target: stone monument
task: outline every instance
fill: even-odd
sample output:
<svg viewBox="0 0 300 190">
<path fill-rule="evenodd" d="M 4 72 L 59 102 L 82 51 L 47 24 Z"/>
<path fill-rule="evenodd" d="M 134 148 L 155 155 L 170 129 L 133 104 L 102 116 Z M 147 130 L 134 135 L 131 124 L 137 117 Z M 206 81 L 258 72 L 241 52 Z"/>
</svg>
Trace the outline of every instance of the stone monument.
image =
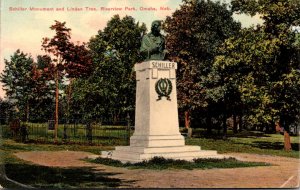
<svg viewBox="0 0 300 190">
<path fill-rule="evenodd" d="M 130 146 L 117 146 L 114 151 L 103 151 L 101 157 L 106 157 L 125 162 L 129 162 L 133 163 L 151 159 L 156 156 L 167 158 L 190 160 L 197 158 L 224 158 L 224 156 L 218 155 L 216 151 L 207 150 L 203 150 L 198 146 L 186 146 L 184 138 L 179 131 L 176 83 L 176 75 L 177 63 L 168 61 L 163 61 L 165 53 L 164 48 L 164 39 L 160 32 L 160 22 L 155 20 L 152 24 L 151 33 L 145 35 L 142 41 L 141 52 L 145 54 L 146 58 L 144 62 L 135 64 L 136 78 L 136 98 L 135 121 L 135 130 L 133 135 L 130 139 Z"/>
</svg>

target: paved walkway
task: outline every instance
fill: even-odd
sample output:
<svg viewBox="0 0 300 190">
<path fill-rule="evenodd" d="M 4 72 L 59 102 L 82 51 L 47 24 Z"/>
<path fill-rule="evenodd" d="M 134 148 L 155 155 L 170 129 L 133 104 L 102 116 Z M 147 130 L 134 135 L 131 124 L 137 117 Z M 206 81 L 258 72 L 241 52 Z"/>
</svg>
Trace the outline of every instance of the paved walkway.
<svg viewBox="0 0 300 190">
<path fill-rule="evenodd" d="M 240 160 L 247 161 L 264 162 L 271 163 L 273 166 L 267 166 L 244 168 L 218 169 L 200 170 L 201 169 L 189 170 L 178 170 L 174 169 L 158 171 L 156 170 L 134 169 L 130 169 L 113 167 L 90 163 L 80 160 L 94 154 L 90 153 L 70 151 L 36 151 L 32 152 L 21 152 L 14 154 L 18 157 L 24 160 L 32 162 L 40 165 L 60 167 L 93 167 L 97 170 L 116 174 L 112 177 L 121 179 L 125 181 L 131 181 L 131 184 L 124 184 L 124 187 L 157 188 L 294 188 L 299 187 L 299 176 L 300 168 L 299 159 L 264 155 L 237 153 L 225 154 L 227 155 L 235 157 Z"/>
</svg>

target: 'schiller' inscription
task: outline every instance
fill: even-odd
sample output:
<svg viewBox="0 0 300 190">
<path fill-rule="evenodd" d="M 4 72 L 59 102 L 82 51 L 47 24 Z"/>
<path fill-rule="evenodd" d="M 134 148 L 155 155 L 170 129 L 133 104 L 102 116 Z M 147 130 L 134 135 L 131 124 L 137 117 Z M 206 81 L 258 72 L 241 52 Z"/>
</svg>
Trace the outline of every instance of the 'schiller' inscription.
<svg viewBox="0 0 300 190">
<path fill-rule="evenodd" d="M 175 69 L 175 63 L 173 62 L 163 62 L 156 61 L 152 62 L 152 68 L 161 69 Z"/>
</svg>

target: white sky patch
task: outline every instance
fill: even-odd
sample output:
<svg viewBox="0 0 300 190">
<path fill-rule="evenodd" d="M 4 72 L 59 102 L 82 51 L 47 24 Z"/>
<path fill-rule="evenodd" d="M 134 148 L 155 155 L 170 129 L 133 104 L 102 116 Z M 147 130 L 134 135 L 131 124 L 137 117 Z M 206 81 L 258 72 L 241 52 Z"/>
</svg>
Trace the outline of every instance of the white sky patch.
<svg viewBox="0 0 300 190">
<path fill-rule="evenodd" d="M 79 22 L 82 23 L 83 30 L 88 31 L 96 31 L 95 34 L 100 29 L 104 28 L 106 25 L 108 19 L 110 18 L 109 15 L 106 16 L 98 14 L 88 13 L 87 13 L 80 18 Z"/>
<path fill-rule="evenodd" d="M 252 17 L 244 14 L 234 14 L 233 16 L 235 20 L 237 20 L 241 22 L 243 28 L 244 27 L 251 27 L 249 26 L 260 24 L 260 25 L 263 24 L 263 20 L 260 17 L 260 15 L 256 15 Z"/>
</svg>

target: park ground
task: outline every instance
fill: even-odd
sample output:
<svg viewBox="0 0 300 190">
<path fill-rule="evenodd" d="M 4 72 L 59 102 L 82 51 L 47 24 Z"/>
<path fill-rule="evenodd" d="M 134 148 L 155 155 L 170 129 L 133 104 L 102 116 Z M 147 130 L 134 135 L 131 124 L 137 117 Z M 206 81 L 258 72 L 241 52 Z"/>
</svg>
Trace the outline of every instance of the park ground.
<svg viewBox="0 0 300 190">
<path fill-rule="evenodd" d="M 195 138 L 187 139 L 187 144 L 198 144 L 204 149 L 216 149 L 219 153 L 231 156 L 243 161 L 260 162 L 268 163 L 271 165 L 254 167 L 221 169 L 216 168 L 210 169 L 195 169 L 191 170 L 177 169 L 156 170 L 148 169 L 132 169 L 109 166 L 87 162 L 85 158 L 92 155 L 98 154 L 102 150 L 108 150 L 114 147 L 66 145 L 53 145 L 27 144 L 17 143 L 11 140 L 4 140 L 1 149 L 3 159 L 2 164 L 5 165 L 5 171 L 7 176 L 14 181 L 10 182 L 0 181 L 0 184 L 4 187 L 13 187 L 17 186 L 16 182 L 31 186 L 44 188 L 85 187 L 112 187 L 141 188 L 252 188 L 295 188 L 299 187 L 299 137 L 291 137 L 293 150 L 289 152 L 283 151 L 283 136 L 279 134 L 265 135 L 261 135 L 257 133 L 247 133 L 247 135 L 230 137 L 226 140 L 209 138 Z"/>
</svg>

